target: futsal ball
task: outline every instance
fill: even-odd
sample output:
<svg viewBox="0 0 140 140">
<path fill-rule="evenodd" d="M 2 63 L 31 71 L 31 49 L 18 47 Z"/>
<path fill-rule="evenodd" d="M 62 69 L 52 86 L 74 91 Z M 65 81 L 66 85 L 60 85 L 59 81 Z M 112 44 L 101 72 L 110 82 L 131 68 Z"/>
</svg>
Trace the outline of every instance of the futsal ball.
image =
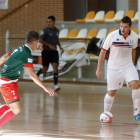
<svg viewBox="0 0 140 140">
<path fill-rule="evenodd" d="M 105 124 L 109 124 L 112 123 L 113 117 L 113 116 L 110 112 L 106 111 L 104 112 L 100 115 L 100 119 L 101 123 Z"/>
</svg>

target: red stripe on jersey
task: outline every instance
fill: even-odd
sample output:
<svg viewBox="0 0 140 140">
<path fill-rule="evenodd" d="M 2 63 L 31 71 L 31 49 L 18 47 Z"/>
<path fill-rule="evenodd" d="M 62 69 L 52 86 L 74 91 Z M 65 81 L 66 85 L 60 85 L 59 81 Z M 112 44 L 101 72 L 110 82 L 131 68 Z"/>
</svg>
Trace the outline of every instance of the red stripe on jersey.
<svg viewBox="0 0 140 140">
<path fill-rule="evenodd" d="M 137 47 L 132 50 L 135 50 L 137 48 L 139 47 Z"/>
<path fill-rule="evenodd" d="M 102 50 L 107 51 L 106 49 L 102 48 Z"/>
<path fill-rule="evenodd" d="M 29 67 L 33 68 L 33 64 L 29 63 L 24 64 L 25 67 Z"/>
<path fill-rule="evenodd" d="M 11 52 L 9 52 L 8 54 L 10 57 L 11 53 Z"/>
<path fill-rule="evenodd" d="M 9 81 L 11 80 L 6 78 L 0 77 L 0 80 Z"/>
</svg>

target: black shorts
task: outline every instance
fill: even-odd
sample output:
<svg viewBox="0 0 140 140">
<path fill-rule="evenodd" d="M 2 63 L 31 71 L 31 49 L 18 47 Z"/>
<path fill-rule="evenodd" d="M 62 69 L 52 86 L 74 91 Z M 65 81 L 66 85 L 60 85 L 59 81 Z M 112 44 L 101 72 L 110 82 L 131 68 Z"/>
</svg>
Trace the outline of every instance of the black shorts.
<svg viewBox="0 0 140 140">
<path fill-rule="evenodd" d="M 59 65 L 59 60 L 58 51 L 49 51 L 43 50 L 42 53 L 42 62 L 43 66 L 44 66 L 48 67 L 50 63 L 58 63 Z"/>
</svg>

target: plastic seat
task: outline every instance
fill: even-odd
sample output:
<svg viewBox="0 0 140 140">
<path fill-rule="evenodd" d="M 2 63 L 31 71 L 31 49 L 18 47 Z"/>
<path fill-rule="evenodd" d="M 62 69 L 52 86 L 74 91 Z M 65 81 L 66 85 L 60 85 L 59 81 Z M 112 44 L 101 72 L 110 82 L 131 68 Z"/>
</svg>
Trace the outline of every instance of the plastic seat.
<svg viewBox="0 0 140 140">
<path fill-rule="evenodd" d="M 87 20 L 85 19 L 94 19 L 95 15 L 95 11 L 90 11 L 90 13 L 89 11 L 84 19 L 77 19 L 76 22 L 79 23 L 83 23 Z"/>
<path fill-rule="evenodd" d="M 138 12 L 136 12 L 134 18 L 131 19 L 132 22 L 138 22 Z"/>
<path fill-rule="evenodd" d="M 107 33 L 107 29 L 105 28 L 101 29 L 100 29 L 97 34 L 96 38 L 105 38 Z"/>
<path fill-rule="evenodd" d="M 59 38 L 67 38 L 68 34 L 68 29 L 62 29 L 59 34 Z"/>
<path fill-rule="evenodd" d="M 106 36 L 107 38 L 108 34 L 109 34 L 114 31 L 118 29 L 114 28 L 110 30 L 109 30 Z"/>
<path fill-rule="evenodd" d="M 78 32 L 78 30 L 76 29 L 72 29 L 69 33 L 67 37 L 68 38 L 75 38 L 77 36 Z"/>
<path fill-rule="evenodd" d="M 97 29 L 91 29 L 88 33 L 86 37 L 87 38 L 92 38 L 96 36 L 97 34 Z"/>
<path fill-rule="evenodd" d="M 119 21 L 123 18 L 124 14 L 124 11 L 118 11 L 115 15 L 113 19 L 106 19 L 105 22 L 121 22 Z"/>
<path fill-rule="evenodd" d="M 124 15 L 130 17 L 131 20 L 134 16 L 134 12 L 135 11 L 131 10 L 129 11 Z"/>
<path fill-rule="evenodd" d="M 95 22 L 95 20 L 100 20 L 104 18 L 105 12 L 106 11 L 100 11 L 98 12 L 97 12 L 94 19 L 86 19 L 86 22 Z"/>
<path fill-rule="evenodd" d="M 87 35 L 87 29 L 81 29 L 78 34 L 76 38 L 85 38 Z"/>
<path fill-rule="evenodd" d="M 99 19 L 101 20 L 97 19 L 99 20 L 95 20 L 95 22 L 100 23 L 106 22 L 104 21 L 107 19 L 113 19 L 114 17 L 114 11 L 108 11 L 105 16 L 104 19 Z"/>
<path fill-rule="evenodd" d="M 137 28 L 133 28 L 132 31 L 134 31 L 137 35 L 138 33 L 138 29 Z"/>
</svg>

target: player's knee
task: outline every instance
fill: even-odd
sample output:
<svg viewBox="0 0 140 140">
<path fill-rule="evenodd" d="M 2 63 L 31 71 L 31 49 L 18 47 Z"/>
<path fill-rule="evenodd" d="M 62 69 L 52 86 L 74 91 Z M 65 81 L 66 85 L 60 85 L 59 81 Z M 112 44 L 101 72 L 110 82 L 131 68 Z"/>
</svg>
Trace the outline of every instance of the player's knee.
<svg viewBox="0 0 140 140">
<path fill-rule="evenodd" d="M 20 113 L 21 112 L 21 108 L 12 108 L 13 113 L 16 115 Z"/>
<path fill-rule="evenodd" d="M 137 82 L 133 82 L 135 83 L 131 84 L 131 88 L 134 89 L 139 89 L 139 83 Z"/>
</svg>

